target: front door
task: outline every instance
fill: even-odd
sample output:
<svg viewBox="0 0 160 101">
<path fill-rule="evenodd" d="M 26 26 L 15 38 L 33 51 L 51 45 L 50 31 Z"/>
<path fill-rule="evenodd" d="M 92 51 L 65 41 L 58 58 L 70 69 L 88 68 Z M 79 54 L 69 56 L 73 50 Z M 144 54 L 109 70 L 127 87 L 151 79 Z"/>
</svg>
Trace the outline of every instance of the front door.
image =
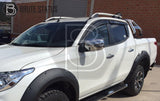
<svg viewBox="0 0 160 101">
<path fill-rule="evenodd" d="M 104 48 L 100 50 L 91 51 L 83 52 L 85 53 L 78 52 L 78 73 L 80 88 L 80 97 L 82 98 L 91 94 L 96 91 L 104 89 L 106 86 L 111 84 L 114 76 L 113 75 L 115 70 L 114 69 L 115 64 L 113 60 L 114 58 L 114 54 L 118 51 L 114 49 L 117 47 L 112 47 L 108 48 L 109 44 L 109 35 L 107 25 L 107 21 L 99 21 L 97 22 L 96 22 L 88 28 L 88 29 L 85 34 L 86 36 L 81 40 L 86 41 L 92 41 L 98 39 L 103 39 L 105 44 L 105 46 Z M 119 62 L 119 60 L 118 60 L 115 62 Z M 113 54 L 110 54 L 111 53 Z"/>
</svg>

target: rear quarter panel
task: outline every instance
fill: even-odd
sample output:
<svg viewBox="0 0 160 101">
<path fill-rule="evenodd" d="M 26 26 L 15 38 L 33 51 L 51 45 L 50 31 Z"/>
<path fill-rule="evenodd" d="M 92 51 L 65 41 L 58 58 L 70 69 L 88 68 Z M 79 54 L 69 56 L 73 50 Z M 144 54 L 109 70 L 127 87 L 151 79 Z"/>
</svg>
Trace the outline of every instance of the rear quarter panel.
<svg viewBox="0 0 160 101">
<path fill-rule="evenodd" d="M 146 51 L 148 53 L 150 57 L 150 65 L 154 63 L 156 59 L 157 55 L 157 47 L 154 43 L 156 42 L 156 39 L 154 38 L 144 38 L 140 39 L 135 39 L 136 47 L 136 55 L 140 54 L 142 51 Z"/>
</svg>

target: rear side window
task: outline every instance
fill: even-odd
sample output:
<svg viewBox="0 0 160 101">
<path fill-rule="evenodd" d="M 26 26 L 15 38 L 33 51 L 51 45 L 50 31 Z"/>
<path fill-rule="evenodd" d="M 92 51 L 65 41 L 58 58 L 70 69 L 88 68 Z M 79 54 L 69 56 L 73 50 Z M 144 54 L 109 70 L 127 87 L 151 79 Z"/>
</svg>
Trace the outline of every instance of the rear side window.
<svg viewBox="0 0 160 101">
<path fill-rule="evenodd" d="M 125 25 L 123 24 L 109 24 L 110 39 L 110 44 L 113 44 L 111 45 L 116 44 L 117 44 L 124 41 L 128 38 L 128 36 Z"/>
</svg>

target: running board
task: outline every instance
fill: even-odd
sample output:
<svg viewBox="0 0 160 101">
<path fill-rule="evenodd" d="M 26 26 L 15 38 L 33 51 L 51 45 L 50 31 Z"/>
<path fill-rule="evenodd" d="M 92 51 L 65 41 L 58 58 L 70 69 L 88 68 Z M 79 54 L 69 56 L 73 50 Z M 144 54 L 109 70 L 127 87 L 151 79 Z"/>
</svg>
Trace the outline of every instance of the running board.
<svg viewBox="0 0 160 101">
<path fill-rule="evenodd" d="M 128 84 L 119 84 L 115 86 L 110 88 L 109 90 L 108 88 L 108 92 L 107 97 L 112 95 L 122 90 L 123 90 L 128 87 Z"/>
<path fill-rule="evenodd" d="M 102 91 L 93 95 L 82 100 L 80 101 L 97 101 L 103 99 L 108 99 L 106 97 L 110 96 L 128 87 L 128 84 L 127 84 L 122 83 L 118 84 L 108 89 Z"/>
</svg>

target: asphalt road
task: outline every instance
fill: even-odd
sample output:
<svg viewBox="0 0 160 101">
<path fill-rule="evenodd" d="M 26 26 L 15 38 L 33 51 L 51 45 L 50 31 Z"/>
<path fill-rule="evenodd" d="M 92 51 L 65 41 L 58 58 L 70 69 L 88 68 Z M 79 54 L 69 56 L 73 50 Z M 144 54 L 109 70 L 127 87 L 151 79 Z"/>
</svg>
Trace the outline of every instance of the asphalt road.
<svg viewBox="0 0 160 101">
<path fill-rule="evenodd" d="M 152 71 L 151 70 L 145 80 L 143 89 L 142 89 L 141 93 L 137 96 L 133 97 L 129 97 L 121 93 L 118 93 L 111 96 L 105 99 L 105 98 L 101 100 L 97 100 L 100 101 L 160 101 L 160 66 L 155 66 L 157 67 L 154 67 Z"/>
</svg>

